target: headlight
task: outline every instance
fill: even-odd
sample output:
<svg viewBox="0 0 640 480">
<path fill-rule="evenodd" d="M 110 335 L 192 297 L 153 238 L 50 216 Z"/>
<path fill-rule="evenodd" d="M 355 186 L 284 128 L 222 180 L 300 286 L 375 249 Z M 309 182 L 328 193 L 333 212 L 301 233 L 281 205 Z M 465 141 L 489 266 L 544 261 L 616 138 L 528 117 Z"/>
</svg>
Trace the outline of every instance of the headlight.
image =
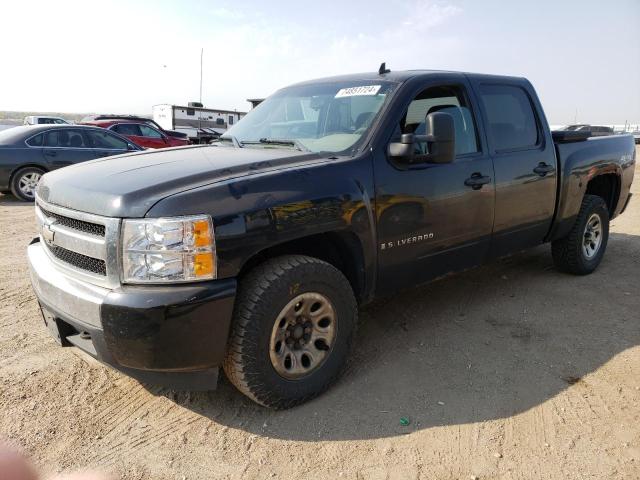
<svg viewBox="0 0 640 480">
<path fill-rule="evenodd" d="M 212 279 L 216 277 L 215 242 L 211 217 L 207 215 L 162 218 L 152 219 L 125 219 L 123 223 L 122 244 L 122 282 L 127 283 L 161 283 L 195 281 Z"/>
</svg>

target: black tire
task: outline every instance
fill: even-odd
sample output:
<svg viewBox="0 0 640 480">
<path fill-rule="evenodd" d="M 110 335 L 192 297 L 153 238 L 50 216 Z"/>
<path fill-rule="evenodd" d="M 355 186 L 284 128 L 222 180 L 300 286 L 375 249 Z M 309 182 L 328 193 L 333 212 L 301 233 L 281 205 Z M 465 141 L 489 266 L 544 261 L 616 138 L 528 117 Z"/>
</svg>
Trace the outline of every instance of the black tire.
<svg viewBox="0 0 640 480">
<path fill-rule="evenodd" d="M 287 255 L 268 260 L 251 271 L 240 282 L 228 346 L 223 368 L 228 378 L 240 391 L 259 404 L 276 409 L 289 408 L 307 401 L 323 392 L 338 378 L 347 360 L 357 323 L 357 305 L 351 286 L 343 274 L 330 264 L 315 258 L 299 255 Z M 296 379 L 287 379 L 278 373 L 270 358 L 272 333 L 283 309 L 294 300 L 305 293 L 317 293 L 326 297 L 330 302 L 335 312 L 336 331 L 331 347 L 323 361 L 305 377 Z"/>
<path fill-rule="evenodd" d="M 15 172 L 12 177 L 10 185 L 12 194 L 18 199 L 29 202 L 33 202 L 35 198 L 35 188 L 33 188 L 31 196 L 21 185 L 21 181 L 29 176 L 39 175 L 41 177 L 46 172 L 42 169 L 37 167 L 25 167 Z"/>
<path fill-rule="evenodd" d="M 592 273 L 599 265 L 605 252 L 609 235 L 609 213 L 605 202 L 601 197 L 593 195 L 586 195 L 583 199 L 579 213 L 572 229 L 566 237 L 552 242 L 552 255 L 556 268 L 561 271 L 578 275 L 584 275 Z M 599 217 L 601 225 L 601 239 L 596 252 L 590 257 L 586 254 L 584 247 L 586 239 L 587 222 L 595 216 Z"/>
</svg>

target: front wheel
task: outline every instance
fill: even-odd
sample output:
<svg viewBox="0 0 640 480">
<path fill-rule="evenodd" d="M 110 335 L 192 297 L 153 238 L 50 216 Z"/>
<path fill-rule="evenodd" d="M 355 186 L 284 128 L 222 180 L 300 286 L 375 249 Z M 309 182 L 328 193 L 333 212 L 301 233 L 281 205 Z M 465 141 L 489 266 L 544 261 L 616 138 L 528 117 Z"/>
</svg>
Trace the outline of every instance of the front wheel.
<svg viewBox="0 0 640 480">
<path fill-rule="evenodd" d="M 304 402 L 325 391 L 338 376 L 346 362 L 357 321 L 357 306 L 351 286 L 342 273 L 330 264 L 315 258 L 298 255 L 288 255 L 269 260 L 255 268 L 240 283 L 226 357 L 223 367 L 228 378 L 240 391 L 261 405 L 278 409 L 288 408 Z"/>
<path fill-rule="evenodd" d="M 35 194 L 37 186 L 42 176 L 45 172 L 41 168 L 35 167 L 27 167 L 17 171 L 13 176 L 11 182 L 11 191 L 14 196 L 24 201 L 34 202 Z"/>
<path fill-rule="evenodd" d="M 555 266 L 562 271 L 578 275 L 590 274 L 597 268 L 601 261 L 607 246 L 609 234 L 609 214 L 605 202 L 601 197 L 593 195 L 585 195 L 578 215 L 572 229 L 566 237 L 552 242 L 552 254 Z"/>
</svg>

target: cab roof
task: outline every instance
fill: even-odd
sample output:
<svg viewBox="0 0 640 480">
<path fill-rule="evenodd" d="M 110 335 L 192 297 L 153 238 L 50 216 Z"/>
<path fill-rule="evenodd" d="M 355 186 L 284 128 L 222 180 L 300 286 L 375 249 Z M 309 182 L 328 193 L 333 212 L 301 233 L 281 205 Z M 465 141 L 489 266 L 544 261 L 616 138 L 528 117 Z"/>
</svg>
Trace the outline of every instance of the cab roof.
<svg viewBox="0 0 640 480">
<path fill-rule="evenodd" d="M 403 83 L 411 79 L 418 77 L 424 77 L 425 79 L 429 77 L 442 76 L 461 75 L 470 78 L 474 78 L 488 80 L 498 80 L 500 79 L 513 81 L 515 80 L 520 81 L 525 80 L 524 77 L 495 75 L 457 71 L 437 70 L 405 70 L 401 71 L 391 71 L 381 74 L 377 72 L 369 72 L 349 74 L 322 78 L 305 81 L 294 84 L 296 86 L 308 85 L 316 83 L 324 83 L 346 81 L 379 81 L 383 80 L 398 83 Z"/>
</svg>

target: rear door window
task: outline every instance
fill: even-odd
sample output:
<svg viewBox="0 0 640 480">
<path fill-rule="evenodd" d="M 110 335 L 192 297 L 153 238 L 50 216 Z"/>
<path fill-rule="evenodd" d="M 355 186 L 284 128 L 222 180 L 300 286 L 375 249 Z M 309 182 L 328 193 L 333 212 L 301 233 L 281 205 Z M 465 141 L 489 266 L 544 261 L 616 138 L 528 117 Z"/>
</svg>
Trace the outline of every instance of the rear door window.
<svg viewBox="0 0 640 480">
<path fill-rule="evenodd" d="M 53 130 L 46 133 L 44 140 L 44 146 L 48 147 L 65 148 L 90 148 L 88 145 L 82 132 L 78 130 L 62 129 L 64 130 Z"/>
<path fill-rule="evenodd" d="M 496 151 L 532 148 L 539 143 L 540 136 L 535 114 L 528 94 L 520 87 L 508 85 L 485 85 L 480 86 L 481 99 L 487 116 L 489 133 L 492 139 Z"/>
</svg>

